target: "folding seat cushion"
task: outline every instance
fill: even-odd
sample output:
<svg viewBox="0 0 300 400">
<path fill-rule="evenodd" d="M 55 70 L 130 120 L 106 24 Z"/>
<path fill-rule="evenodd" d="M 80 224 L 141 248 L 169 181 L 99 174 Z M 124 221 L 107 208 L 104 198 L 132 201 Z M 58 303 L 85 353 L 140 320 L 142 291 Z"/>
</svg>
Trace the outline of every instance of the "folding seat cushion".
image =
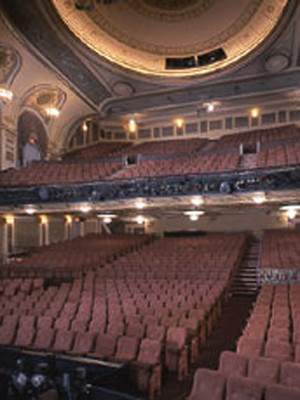
<svg viewBox="0 0 300 400">
<path fill-rule="evenodd" d="M 89 353 L 90 356 L 95 357 L 101 359 L 109 359 L 113 357 L 115 353 L 117 338 L 118 337 L 106 334 L 98 334 L 93 352 Z"/>
<path fill-rule="evenodd" d="M 143 339 L 140 346 L 137 362 L 134 363 L 133 368 L 135 372 L 137 383 L 140 390 L 149 392 L 149 398 L 153 399 L 155 393 L 160 394 L 161 388 L 161 358 L 162 346 L 161 342 L 153 340 L 147 339 Z"/>
<path fill-rule="evenodd" d="M 53 318 L 51 317 L 45 316 L 41 316 L 37 318 L 37 329 L 51 329 L 53 326 Z"/>
<path fill-rule="evenodd" d="M 69 330 L 70 326 L 70 322 L 71 322 L 68 316 L 67 317 L 63 316 L 62 316 L 55 320 L 54 326 L 55 330 L 65 331 Z"/>
<path fill-rule="evenodd" d="M 18 317 L 14 316 L 4 316 L 2 323 L 2 325 L 0 328 L 0 345 L 12 345 L 16 334 L 18 322 Z"/>
<path fill-rule="evenodd" d="M 300 398 L 300 390 L 299 390 L 281 385 L 277 385 L 273 384 L 275 385 L 268 385 L 265 390 L 265 400 L 299 400 Z"/>
<path fill-rule="evenodd" d="M 136 337 L 137 338 L 143 338 L 143 337 L 145 333 L 145 327 L 143 324 L 139 323 L 129 323 L 126 328 L 126 336 Z"/>
<path fill-rule="evenodd" d="M 269 330 L 268 331 L 267 336 L 268 340 L 277 341 L 289 342 L 290 338 L 290 332 L 288 328 L 284 328 L 274 327 L 271 326 Z"/>
<path fill-rule="evenodd" d="M 51 328 L 46 327 L 42 327 L 37 330 L 36 334 L 35 339 L 31 347 L 38 350 L 42 349 L 45 350 L 49 350 L 52 348 L 53 338 L 54 340 L 55 331 Z"/>
<path fill-rule="evenodd" d="M 102 334 L 105 332 L 106 326 L 106 322 L 97 319 L 93 319 L 90 323 L 88 329 L 89 332 L 92 332 L 98 334 Z"/>
<path fill-rule="evenodd" d="M 296 345 L 295 348 L 295 360 L 293 360 L 297 363 L 300 363 L 300 345 Z"/>
<path fill-rule="evenodd" d="M 146 335 L 148 339 L 157 340 L 163 342 L 165 338 L 165 336 L 166 330 L 164 326 L 154 325 L 149 325 L 147 326 Z"/>
<path fill-rule="evenodd" d="M 73 348 L 71 351 L 72 354 L 84 355 L 89 353 L 92 352 L 94 345 L 95 334 L 86 332 L 78 332 L 76 335 Z"/>
<path fill-rule="evenodd" d="M 278 383 L 279 379 L 280 363 L 279 361 L 271 358 L 261 357 L 254 358 L 250 358 L 248 365 L 248 377 L 264 383 L 269 384 Z"/>
<path fill-rule="evenodd" d="M 117 361 L 127 362 L 135 360 L 137 354 L 138 346 L 138 339 L 134 337 L 131 337 L 123 336 L 118 339 L 116 353 L 114 357 Z"/>
<path fill-rule="evenodd" d="M 228 377 L 231 376 L 246 376 L 247 374 L 247 370 L 248 358 L 244 356 L 234 352 L 227 351 L 223 351 L 220 356 L 219 365 L 219 370 L 223 375 Z"/>
<path fill-rule="evenodd" d="M 188 369 L 188 358 L 187 337 L 187 333 L 185 328 L 181 327 L 170 327 L 167 332 L 166 346 L 165 355 L 165 363 L 168 370 L 172 372 L 178 371 L 178 379 L 182 380 L 185 375 L 187 375 Z"/>
<path fill-rule="evenodd" d="M 20 325 L 19 326 L 14 344 L 15 346 L 22 347 L 30 347 L 30 346 L 32 343 L 34 335 L 35 332 L 33 327 L 29 325 L 29 326 L 25 328 Z"/>
<path fill-rule="evenodd" d="M 69 331 L 58 330 L 56 333 L 55 339 L 54 343 L 52 347 L 53 351 L 62 352 L 68 352 L 73 349 L 72 348 L 74 339 L 74 333 Z"/>
<path fill-rule="evenodd" d="M 109 323 L 107 327 L 107 331 L 106 333 L 113 336 L 122 336 L 124 333 L 124 325 L 121 321 L 121 323 Z"/>
<path fill-rule="evenodd" d="M 262 383 L 252 379 L 243 377 L 232 376 L 227 379 L 227 387 L 226 400 L 263 400 L 264 385 Z"/>
<path fill-rule="evenodd" d="M 206 369 L 197 369 L 194 376 L 192 389 L 190 394 L 186 400 L 197 400 L 201 399 L 218 400 L 223 400 L 225 391 L 226 382 L 226 378 L 220 372 L 212 370 Z"/>
<path fill-rule="evenodd" d="M 281 366 L 280 383 L 289 387 L 300 390 L 300 364 L 291 362 L 285 362 L 281 364 Z"/>
<path fill-rule="evenodd" d="M 87 321 L 81 320 L 75 319 L 77 320 L 72 321 L 71 326 L 71 330 L 76 333 L 77 332 L 86 332 L 87 328 Z"/>
<path fill-rule="evenodd" d="M 293 359 L 293 350 L 291 344 L 289 343 L 278 341 L 274 341 L 270 340 L 266 342 L 265 349 L 265 357 L 275 358 L 276 359 L 282 361 L 292 361 Z"/>
</svg>

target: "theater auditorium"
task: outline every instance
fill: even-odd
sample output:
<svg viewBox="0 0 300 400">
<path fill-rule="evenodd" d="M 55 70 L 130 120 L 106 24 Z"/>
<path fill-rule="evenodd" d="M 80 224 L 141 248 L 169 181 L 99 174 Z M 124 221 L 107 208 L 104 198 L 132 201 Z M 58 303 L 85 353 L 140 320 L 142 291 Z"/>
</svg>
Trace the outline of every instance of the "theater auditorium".
<svg viewBox="0 0 300 400">
<path fill-rule="evenodd" d="M 87 400 L 300 400 L 300 1 L 294 0 L 0 0 L 0 399 Z"/>
</svg>

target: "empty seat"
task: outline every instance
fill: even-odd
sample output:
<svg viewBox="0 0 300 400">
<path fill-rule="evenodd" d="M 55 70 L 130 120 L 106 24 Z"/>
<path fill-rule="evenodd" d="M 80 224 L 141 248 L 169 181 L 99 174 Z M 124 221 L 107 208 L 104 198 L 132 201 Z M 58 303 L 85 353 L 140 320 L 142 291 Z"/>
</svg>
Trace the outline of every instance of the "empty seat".
<svg viewBox="0 0 300 400">
<path fill-rule="evenodd" d="M 228 377 L 229 376 L 246 376 L 247 372 L 247 365 L 248 361 L 247 357 L 244 356 L 237 353 L 227 351 L 223 351 L 221 354 L 219 364 L 219 371 L 224 375 Z"/>
<path fill-rule="evenodd" d="M 37 330 L 36 334 L 35 339 L 31 347 L 37 350 L 50 350 L 52 347 L 53 340 L 54 338 L 55 332 L 53 329 L 49 328 L 45 327 L 47 328 L 41 328 Z"/>
<path fill-rule="evenodd" d="M 281 361 L 292 361 L 293 359 L 293 352 L 291 344 L 289 343 L 278 341 L 270 341 L 272 340 L 268 341 L 267 342 L 265 346 L 265 356 L 267 357 L 274 358 Z"/>
<path fill-rule="evenodd" d="M 235 377 L 233 376 L 228 378 L 227 383 L 227 389 L 226 400 L 262 400 L 263 396 L 264 387 L 262 383 L 252 379 L 243 377 Z"/>
<path fill-rule="evenodd" d="M 95 357 L 101 359 L 108 359 L 113 357 L 115 353 L 117 338 L 118 337 L 106 334 L 99 334 L 96 339 L 95 347 L 93 352 L 89 354 L 90 356 Z"/>
<path fill-rule="evenodd" d="M 0 328 L 0 345 L 11 345 L 13 342 L 16 334 L 16 330 L 18 322 L 18 317 L 14 316 L 4 316 L 2 324 Z"/>
<path fill-rule="evenodd" d="M 198 400 L 202 399 L 207 400 L 223 400 L 224 396 L 226 382 L 226 378 L 219 372 L 207 369 L 198 369 L 195 373 L 191 393 L 186 400 Z"/>
<path fill-rule="evenodd" d="M 161 342 L 153 340 L 147 339 L 143 339 L 141 343 L 137 361 L 135 364 L 135 368 L 138 386 L 140 390 L 149 392 L 149 398 L 153 400 L 155 393 L 160 394 L 161 390 L 161 355 L 162 347 Z"/>
<path fill-rule="evenodd" d="M 280 383 L 290 387 L 293 388 L 300 390 L 300 364 L 296 363 L 289 362 L 285 362 L 281 364 L 281 366 Z"/>
<path fill-rule="evenodd" d="M 284 385 L 269 385 L 266 387 L 265 396 L 265 400 L 299 400 L 300 398 L 300 390 L 295 389 L 283 386 Z"/>
<path fill-rule="evenodd" d="M 52 351 L 63 352 L 69 352 L 72 348 L 73 343 L 74 339 L 74 333 L 69 331 L 66 331 L 58 330 L 56 334 L 55 340 L 52 349 L 54 350 Z"/>
<path fill-rule="evenodd" d="M 247 357 L 251 357 L 251 356 L 255 357 L 259 357 L 262 353 L 263 347 L 263 341 L 247 337 L 248 336 L 242 336 L 238 342 L 237 347 L 237 353 L 238 353 Z"/>
<path fill-rule="evenodd" d="M 138 339 L 134 337 L 130 337 L 124 336 L 119 338 L 117 345 L 117 350 L 114 358 L 119 361 L 127 362 L 132 361 L 136 358 L 137 351 L 138 347 Z"/>
<path fill-rule="evenodd" d="M 95 335 L 93 333 L 83 332 L 78 332 L 75 339 L 73 348 L 71 352 L 73 354 L 84 355 L 89 353 L 92 352 L 94 344 Z"/>
<path fill-rule="evenodd" d="M 187 375 L 188 367 L 188 359 L 187 357 L 188 353 L 186 343 L 187 337 L 187 333 L 185 328 L 179 327 L 170 327 L 167 333 L 166 346 L 165 359 L 165 363 L 168 370 L 173 372 L 177 371 L 179 380 L 183 379 L 184 376 Z"/>
<path fill-rule="evenodd" d="M 277 383 L 279 379 L 280 363 L 279 361 L 271 358 L 261 357 L 251 358 L 250 357 L 248 365 L 248 377 L 260 381 L 264 383 L 269 384 Z"/>
</svg>

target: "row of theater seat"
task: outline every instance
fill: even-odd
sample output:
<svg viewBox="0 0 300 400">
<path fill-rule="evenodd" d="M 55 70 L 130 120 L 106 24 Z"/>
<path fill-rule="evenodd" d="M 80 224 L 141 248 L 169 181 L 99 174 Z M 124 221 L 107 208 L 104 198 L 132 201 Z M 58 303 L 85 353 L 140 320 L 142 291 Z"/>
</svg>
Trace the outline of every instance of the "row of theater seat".
<svg viewBox="0 0 300 400">
<path fill-rule="evenodd" d="M 263 148 L 264 147 L 272 144 L 276 144 L 276 142 L 283 142 L 289 140 L 300 140 L 300 133 L 299 128 L 295 125 L 288 125 L 284 126 L 266 129 L 258 129 L 250 131 L 228 135 L 222 136 L 219 140 L 215 142 L 214 149 L 222 149 L 229 148 L 238 150 L 241 143 L 242 143 L 246 146 L 256 145 L 257 141 L 261 143 Z"/>
<path fill-rule="evenodd" d="M 293 165 L 297 165 L 300 164 L 300 143 L 293 143 L 291 144 L 281 145 L 279 146 L 266 148 L 261 150 L 258 155 L 257 164 L 257 168 L 277 167 Z"/>
<path fill-rule="evenodd" d="M 288 285 L 281 285 L 277 286 L 269 285 L 264 286 L 258 297 L 256 304 L 243 334 L 238 343 L 237 349 L 238 353 L 245 355 L 254 355 L 259 356 L 263 355 L 267 357 L 275 358 L 282 361 L 293 361 L 300 362 L 300 297 L 299 284 L 294 284 L 289 287 Z"/>
<path fill-rule="evenodd" d="M 209 153 L 204 153 L 207 140 L 201 139 L 177 140 L 170 141 L 148 142 L 129 147 L 121 143 L 119 147 L 118 159 L 100 159 L 92 161 L 91 158 L 101 153 L 100 149 L 102 144 L 97 144 L 95 148 L 82 149 L 74 153 L 75 162 L 70 155 L 68 161 L 47 163 L 43 162 L 33 163 L 24 168 L 7 170 L 0 173 L 0 187 L 25 186 L 90 182 L 110 180 L 170 176 L 177 176 L 191 174 L 216 173 L 238 170 L 242 164 L 237 143 L 246 142 L 248 137 L 254 138 L 259 137 L 268 142 L 273 136 L 274 140 L 294 138 L 300 138 L 298 127 L 293 126 L 287 126 L 268 131 L 245 133 L 245 137 L 240 135 L 225 136 L 209 148 Z M 279 145 L 262 149 L 258 154 L 255 168 L 264 168 L 294 165 L 298 165 L 300 158 L 300 143 L 295 143 L 284 145 Z M 125 155 L 136 155 L 138 154 L 146 156 L 150 154 L 164 156 L 157 159 L 151 159 L 143 158 L 136 164 L 125 165 L 124 159 Z M 225 151 L 218 155 L 219 146 Z M 227 144 L 231 145 L 226 151 Z M 104 150 L 107 144 L 103 143 Z"/>
<path fill-rule="evenodd" d="M 237 266 L 245 248 L 246 236 L 241 234 L 235 235 L 209 235 L 205 237 L 191 238 L 165 239 L 143 247 L 140 251 L 126 254 L 119 258 L 120 262 L 128 264 L 135 259 L 134 254 L 143 256 L 137 260 L 142 270 L 146 258 L 159 262 L 173 253 L 168 267 L 171 272 L 180 267 L 175 253 L 181 254 L 179 262 L 194 259 L 194 264 L 201 263 L 201 253 L 206 260 L 201 267 L 209 269 L 212 264 L 204 264 L 211 259 L 215 259 L 212 253 L 214 242 L 219 244 L 219 264 L 223 264 L 230 273 L 224 277 L 217 275 L 208 280 L 204 276 L 185 279 L 167 274 L 167 267 L 164 278 L 142 279 L 138 277 L 112 279 L 103 275 L 103 268 L 86 271 L 85 276 L 70 283 L 62 283 L 57 286 L 45 287 L 43 280 L 21 279 L 5 280 L 0 288 L 0 314 L 1 318 L 0 335 L 0 344 L 50 351 L 60 351 L 69 354 L 92 355 L 96 358 L 131 362 L 134 369 L 136 361 L 141 362 L 140 353 L 150 352 L 149 347 L 158 349 L 155 353 L 161 355 L 153 361 L 149 360 L 147 369 L 138 368 L 141 388 L 155 381 L 150 391 L 159 391 L 161 379 L 159 371 L 163 368 L 177 373 L 180 380 L 187 372 L 189 363 L 196 361 L 199 351 L 199 345 L 203 343 L 215 325 L 221 311 L 221 306 L 226 297 L 230 274 Z M 145 370 L 149 372 L 149 364 L 155 373 L 145 380 Z M 118 261 L 113 260 L 111 267 L 117 268 Z M 233 255 L 221 256 L 233 251 Z M 192 267 L 195 272 L 198 267 Z M 206 251 L 202 252 L 206 244 Z"/>
<path fill-rule="evenodd" d="M 186 400 L 197 400 L 201 399 L 220 400 L 249 400 L 300 400 L 300 390 L 279 384 L 269 384 L 256 379 L 237 376 L 227 376 L 222 373 L 223 372 L 206 369 L 198 369 L 195 374 L 192 391 L 190 395 Z"/>
<path fill-rule="evenodd" d="M 104 180 L 123 167 L 122 160 L 118 161 L 104 161 L 90 162 L 86 161 L 78 162 L 53 162 L 49 163 L 41 162 L 35 162 L 23 168 L 17 169 L 11 169 L 4 171 L 0 174 L 0 186 L 18 186 L 43 185 L 54 184 L 77 183 L 100 181 Z"/>
<path fill-rule="evenodd" d="M 299 336 L 300 294 L 300 284 L 285 285 L 272 285 L 264 286 L 259 294 L 255 305 L 242 335 L 237 344 L 237 352 L 224 351 L 220 356 L 218 372 L 204 369 L 200 369 L 196 372 L 189 400 L 196 400 L 200 398 L 209 398 L 213 400 L 232 400 L 236 398 L 259 400 L 265 399 L 274 400 L 300 400 L 300 345 Z"/>
<path fill-rule="evenodd" d="M 75 150 L 69 153 L 64 157 L 67 159 L 90 159 L 107 158 L 116 156 L 120 154 L 124 150 L 131 146 L 131 142 L 111 141 L 113 142 L 107 141 L 102 141 L 102 142 L 83 148 Z"/>
<path fill-rule="evenodd" d="M 264 269 L 295 270 L 299 269 L 300 261 L 299 245 L 300 237 L 300 233 L 296 231 L 282 231 L 266 231 L 263 236 L 262 240 L 261 253 L 261 268 Z"/>
<path fill-rule="evenodd" d="M 88 237 L 82 238 L 75 238 L 71 240 L 42 247 L 31 252 L 29 256 L 18 258 L 10 263 L 8 266 L 2 266 L 0 272 L 0 276 L 4 276 L 16 277 L 20 276 L 41 277 L 79 277 L 85 271 L 103 266 L 114 259 L 126 253 L 137 249 L 152 240 L 149 236 L 139 235 L 89 235 Z"/>
<path fill-rule="evenodd" d="M 238 154 L 218 154 L 198 155 L 182 157 L 174 157 L 155 160 L 142 160 L 137 164 L 129 166 L 117 172 L 113 175 L 113 179 L 128 179 L 146 177 L 174 176 L 181 175 L 219 172 L 226 171 L 232 171 L 238 169 L 239 160 L 240 158 Z"/>
</svg>

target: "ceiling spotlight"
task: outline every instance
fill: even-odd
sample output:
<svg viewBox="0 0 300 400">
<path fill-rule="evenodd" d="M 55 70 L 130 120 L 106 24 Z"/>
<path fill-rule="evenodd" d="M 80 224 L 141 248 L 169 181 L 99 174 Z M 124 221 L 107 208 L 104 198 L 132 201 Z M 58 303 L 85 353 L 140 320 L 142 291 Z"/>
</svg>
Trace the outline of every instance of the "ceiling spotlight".
<svg viewBox="0 0 300 400">
<path fill-rule="evenodd" d="M 192 204 L 197 207 L 203 204 L 204 202 L 203 198 L 200 196 L 196 196 L 198 197 L 193 197 L 191 200 L 191 204 Z"/>
<path fill-rule="evenodd" d="M 87 213 L 93 208 L 88 204 L 84 205 L 83 204 L 80 208 L 80 211 L 84 213 Z"/>
<path fill-rule="evenodd" d="M 204 215 L 205 212 L 201 210 L 193 210 L 189 211 L 185 211 L 184 214 L 185 215 L 187 215 L 191 221 L 196 221 L 198 220 L 200 216 Z"/>
<path fill-rule="evenodd" d="M 288 206 L 284 206 L 280 207 L 280 210 L 287 211 L 292 209 L 295 210 L 300 210 L 300 205 L 286 205 Z"/>
<path fill-rule="evenodd" d="M 266 200 L 266 197 L 264 193 L 259 193 L 255 195 L 254 194 L 253 199 L 254 203 L 258 204 L 259 205 L 263 204 Z"/>
<path fill-rule="evenodd" d="M 290 209 L 286 211 L 286 216 L 289 218 L 287 219 L 291 219 L 291 220 L 295 218 L 297 214 L 297 211 L 296 210 L 291 208 L 292 209 Z"/>
<path fill-rule="evenodd" d="M 9 90 L 4 88 L 0 88 L 0 102 L 1 100 L 4 101 L 11 101 L 13 97 L 13 92 Z"/>
<path fill-rule="evenodd" d="M 252 108 L 251 111 L 251 117 L 254 118 L 258 118 L 258 117 L 260 113 L 260 112 L 259 108 Z"/>
<path fill-rule="evenodd" d="M 178 118 L 174 120 L 174 122 L 176 126 L 178 129 L 182 129 L 184 124 L 184 120 L 182 118 Z"/>
<path fill-rule="evenodd" d="M 210 113 L 216 110 L 214 109 L 221 104 L 219 101 L 210 101 L 212 102 L 207 102 L 203 103 L 203 107 L 205 108 L 208 113 Z"/>
<path fill-rule="evenodd" d="M 145 220 L 146 219 L 142 216 L 140 215 L 136 217 L 136 222 L 140 225 L 144 224 Z"/>
<path fill-rule="evenodd" d="M 50 107 L 51 108 L 46 108 L 46 113 L 49 117 L 53 117 L 54 118 L 58 117 L 60 113 L 58 109 Z"/>
<path fill-rule="evenodd" d="M 116 217 L 116 214 L 98 214 L 97 217 L 100 218 L 104 219 L 106 218 L 110 218 L 112 219 Z"/>
</svg>

